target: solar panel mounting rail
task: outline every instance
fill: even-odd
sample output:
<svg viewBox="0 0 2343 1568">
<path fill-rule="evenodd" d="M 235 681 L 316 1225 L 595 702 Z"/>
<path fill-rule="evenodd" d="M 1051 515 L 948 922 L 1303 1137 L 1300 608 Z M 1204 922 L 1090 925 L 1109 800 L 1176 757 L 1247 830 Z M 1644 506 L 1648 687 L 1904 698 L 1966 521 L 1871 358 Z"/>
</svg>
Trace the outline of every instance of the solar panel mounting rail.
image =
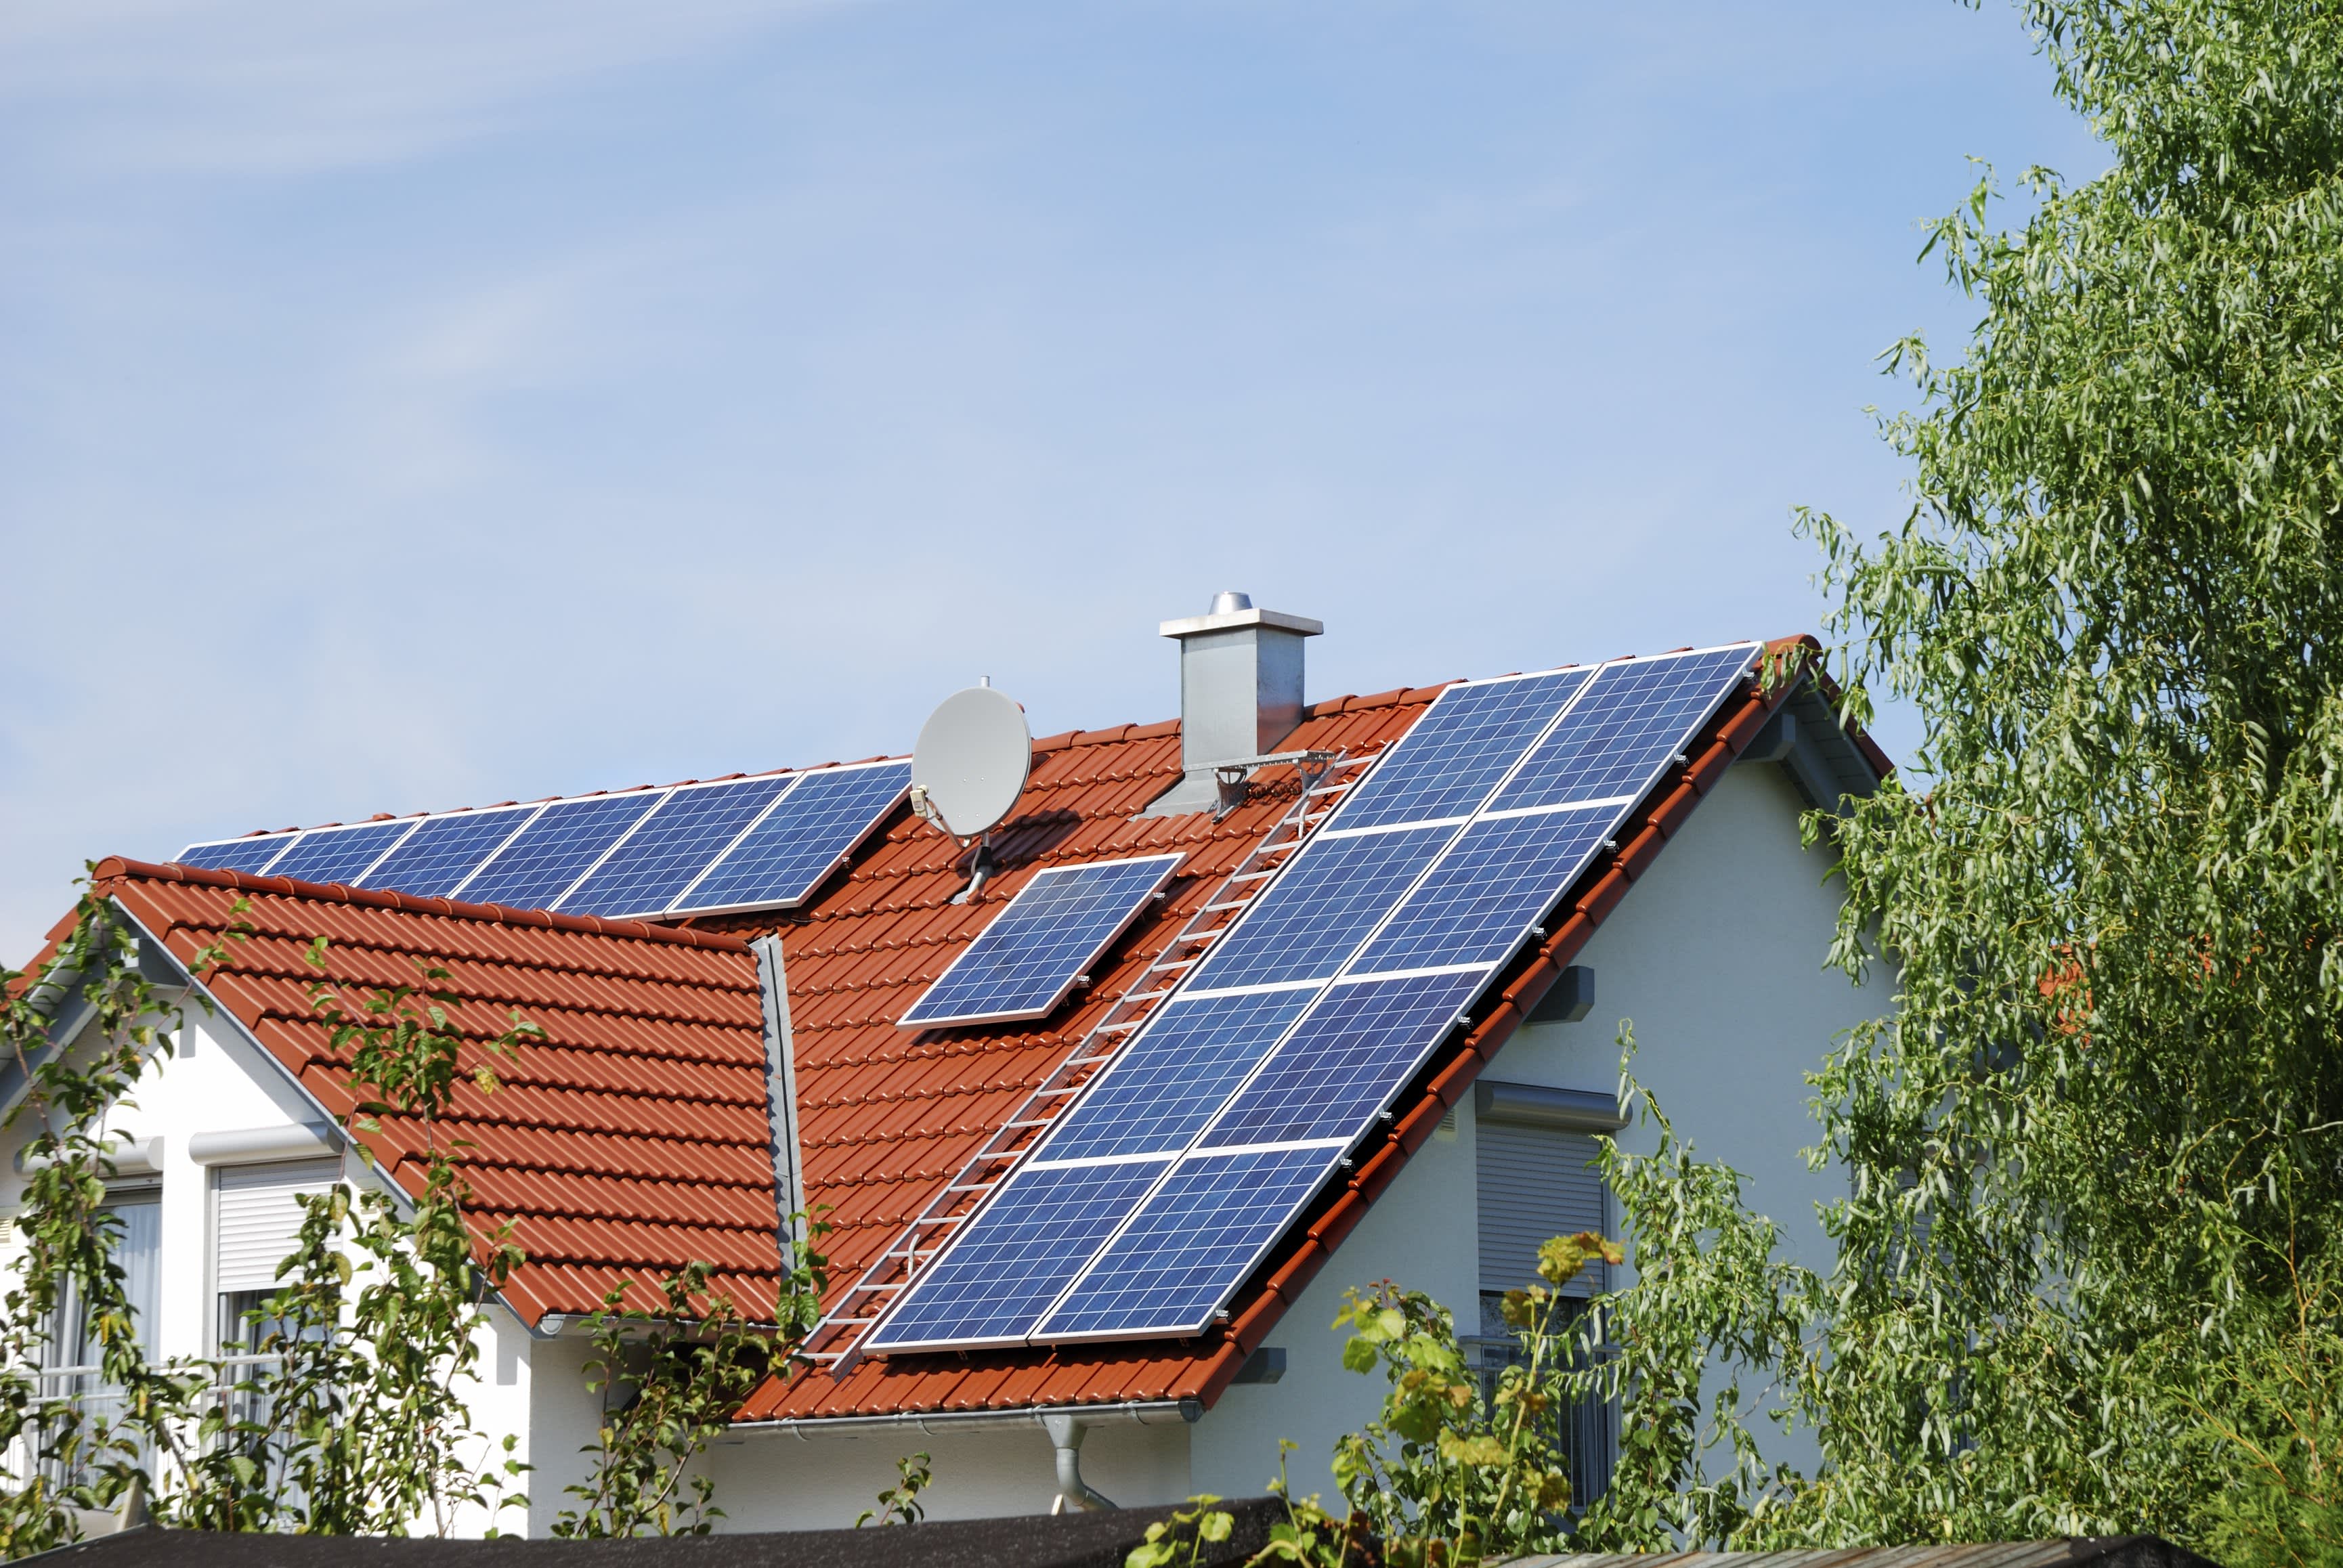
<svg viewBox="0 0 2343 1568">
<path fill-rule="evenodd" d="M 861 1358 L 861 1341 L 891 1303 L 961 1226 L 968 1222 L 1054 1121 L 1195 964 L 1333 810 L 1365 767 L 1383 754 L 1380 750 L 1353 757 L 1340 753 L 1313 768 L 1296 763 L 1302 785 L 1293 804 L 1214 890 L 1158 956 L 1009 1119 L 990 1136 L 950 1182 L 935 1193 L 892 1243 L 870 1263 L 806 1340 L 805 1357 L 840 1378 Z"/>
</svg>

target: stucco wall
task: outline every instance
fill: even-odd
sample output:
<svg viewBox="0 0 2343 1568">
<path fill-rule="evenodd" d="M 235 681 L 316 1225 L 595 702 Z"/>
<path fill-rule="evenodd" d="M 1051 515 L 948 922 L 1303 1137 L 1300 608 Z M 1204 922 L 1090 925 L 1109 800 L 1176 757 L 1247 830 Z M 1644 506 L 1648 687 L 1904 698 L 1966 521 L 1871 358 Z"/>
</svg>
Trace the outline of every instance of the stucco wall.
<svg viewBox="0 0 2343 1568">
<path fill-rule="evenodd" d="M 156 1352 L 158 1358 L 206 1357 L 217 1352 L 216 1298 L 212 1263 L 214 1171 L 190 1158 L 190 1135 L 324 1121 L 323 1114 L 228 1019 L 189 1008 L 172 1029 L 173 1054 L 150 1065 L 131 1100 L 110 1113 L 106 1129 L 137 1141 L 159 1138 L 162 1216 Z M 488 1322 L 477 1332 L 478 1381 L 468 1391 L 476 1424 L 486 1435 L 476 1459 L 486 1463 L 491 1445 L 509 1431 L 520 1436 L 516 1457 L 529 1462 L 530 1344 L 526 1330 L 503 1308 L 491 1306 Z M 0 1211 L 13 1217 L 21 1203 L 24 1182 L 14 1159 L 33 1131 L 22 1122 L 0 1139 Z M 484 1514 L 460 1518 L 459 1533 L 478 1535 L 488 1522 Z M 554 1446 L 574 1448 L 583 1436 L 570 1442 L 566 1429 Z M 501 1521 L 508 1530 L 519 1521 L 510 1512 Z M 532 1476 L 521 1483 L 534 1491 L 543 1484 Z M 362 1171 L 346 1167 L 346 1174 L 363 1181 Z M 18 1243 L 11 1226 L 10 1257 Z"/>
<path fill-rule="evenodd" d="M 709 1467 L 729 1532 L 846 1527 L 896 1480 L 898 1456 L 922 1451 L 932 1455 L 933 1483 L 922 1498 L 930 1519 L 950 1519 L 1046 1513 L 1056 1497 L 1054 1446 L 1040 1426 L 958 1428 L 948 1422 L 924 1432 L 913 1427 L 859 1429 L 799 1436 L 787 1432 L 749 1432 L 710 1452 Z M 1084 1483 L 1121 1506 L 1181 1500 L 1209 1484 L 1191 1474 L 1189 1428 L 1173 1417 L 1166 1425 L 1101 1425 L 1085 1433 L 1080 1463 Z"/>
<path fill-rule="evenodd" d="M 1586 1021 L 1530 1028 L 1507 1045 L 1488 1077 L 1608 1092 L 1617 1081 L 1617 1021 L 1632 1018 L 1642 1048 L 1634 1068 L 1704 1156 L 1727 1160 L 1745 1173 L 1750 1203 L 1782 1224 L 1800 1257 L 1825 1259 L 1813 1205 L 1832 1195 L 1831 1178 L 1806 1171 L 1797 1151 L 1814 1139 L 1801 1074 L 1877 999 L 1820 967 L 1838 908 L 1825 850 L 1803 851 L 1796 834 L 1800 799 L 1776 767 L 1733 769 L 1579 959 L 1596 971 L 1598 1005 Z M 1476 1317 L 1475 1124 L 1469 1099 L 1452 1130 L 1427 1143 L 1269 1338 L 1289 1359 L 1281 1383 L 1232 1387 L 1196 1424 L 1100 1426 L 1086 1438 L 1081 1468 L 1091 1485 L 1126 1505 L 1175 1501 L 1201 1490 L 1233 1497 L 1260 1493 L 1277 1471 L 1279 1438 L 1296 1441 L 1292 1476 L 1297 1491 L 1333 1493 L 1329 1460 L 1334 1437 L 1369 1420 L 1380 1402 L 1382 1382 L 1342 1371 L 1332 1320 L 1345 1288 L 1388 1277 L 1436 1294 L 1468 1325 Z M 1055 1493 L 1051 1444 L 1040 1428 L 943 1429 L 818 1434 L 744 1433 L 713 1451 L 706 1462 L 730 1531 L 845 1525 L 894 1479 L 897 1456 L 923 1448 L 934 1457 L 930 1516 L 950 1518 L 1044 1512 Z M 193 1046 L 150 1080 L 116 1124 L 133 1136 L 164 1138 L 163 1354 L 205 1354 L 212 1349 L 210 1174 L 186 1157 L 187 1133 L 313 1121 L 317 1112 L 229 1021 L 197 1019 L 181 1038 Z M 532 1339 L 498 1309 L 484 1332 L 476 1414 L 485 1431 L 521 1434 L 520 1457 L 533 1464 L 528 1533 L 543 1535 L 583 1469 L 600 1401 L 583 1388 L 583 1342 Z M 13 1209 L 21 1180 L 0 1163 L 0 1202 Z"/>
</svg>

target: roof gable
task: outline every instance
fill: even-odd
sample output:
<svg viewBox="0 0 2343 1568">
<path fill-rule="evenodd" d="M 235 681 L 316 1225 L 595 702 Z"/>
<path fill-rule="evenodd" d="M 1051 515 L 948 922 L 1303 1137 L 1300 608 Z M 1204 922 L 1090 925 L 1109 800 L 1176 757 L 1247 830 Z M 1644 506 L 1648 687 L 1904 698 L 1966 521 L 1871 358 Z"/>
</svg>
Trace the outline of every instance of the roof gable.
<svg viewBox="0 0 2343 1568">
<path fill-rule="evenodd" d="M 588 1312 L 622 1279 L 651 1282 L 697 1259 L 715 1263 L 714 1285 L 748 1307 L 769 1306 L 780 1261 L 767 1108 L 762 1010 L 754 956 L 739 938 L 110 859 L 96 868 L 96 885 L 184 963 L 239 919 L 251 930 L 207 982 L 212 996 L 329 1116 L 345 1122 L 357 1105 L 345 1061 L 310 1005 L 308 986 L 322 978 L 346 989 L 416 983 L 418 961 L 446 969 L 445 987 L 462 1000 L 450 1020 L 468 1040 L 462 1068 L 492 1065 L 502 1086 L 492 1095 L 460 1078 L 445 1124 L 473 1193 L 468 1216 L 483 1235 L 508 1224 L 527 1260 L 508 1282 L 505 1297 L 531 1325 L 547 1313 Z M 389 1177 L 410 1193 L 421 1189 L 423 1141 L 418 1123 L 385 1116 L 380 1131 L 360 1134 Z M 490 1060 L 478 1045 L 500 1033 L 514 1012 L 544 1029 L 509 1061 Z M 328 938 L 323 974 L 305 961 L 310 938 Z"/>
</svg>

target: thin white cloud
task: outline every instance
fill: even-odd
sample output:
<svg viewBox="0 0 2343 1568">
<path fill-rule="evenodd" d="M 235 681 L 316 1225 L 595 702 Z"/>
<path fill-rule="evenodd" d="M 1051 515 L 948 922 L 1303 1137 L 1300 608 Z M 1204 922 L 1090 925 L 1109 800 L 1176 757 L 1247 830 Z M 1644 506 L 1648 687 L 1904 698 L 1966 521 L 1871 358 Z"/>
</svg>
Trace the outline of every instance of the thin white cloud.
<svg viewBox="0 0 2343 1568">
<path fill-rule="evenodd" d="M 138 170 L 288 175 L 403 160 L 514 124 L 537 99 L 609 72 L 689 57 L 837 3 L 825 0 L 22 0 L 0 9 L 0 106 L 41 113 L 43 161 Z"/>
</svg>

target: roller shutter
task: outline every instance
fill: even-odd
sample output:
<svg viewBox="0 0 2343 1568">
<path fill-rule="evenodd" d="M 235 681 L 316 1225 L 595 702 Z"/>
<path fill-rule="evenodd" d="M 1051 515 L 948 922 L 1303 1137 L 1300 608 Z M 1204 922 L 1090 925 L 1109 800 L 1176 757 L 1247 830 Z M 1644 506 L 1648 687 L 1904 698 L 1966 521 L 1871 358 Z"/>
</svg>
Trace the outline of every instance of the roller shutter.
<svg viewBox="0 0 2343 1568">
<path fill-rule="evenodd" d="M 1585 1231 L 1607 1234 L 1605 1195 L 1599 1171 L 1590 1167 L 1597 1153 L 1596 1141 L 1587 1134 L 1484 1120 L 1478 1124 L 1479 1276 L 1482 1292 L 1502 1292 L 1534 1282 L 1539 1246 L 1554 1237 Z M 1604 1286 L 1600 1263 L 1587 1268 L 1564 1289 L 1567 1295 L 1591 1295 Z"/>
<path fill-rule="evenodd" d="M 303 1217 L 297 1196 L 322 1191 L 339 1179 L 342 1166 L 338 1158 L 222 1168 L 217 1172 L 216 1231 L 217 1291 L 223 1293 L 274 1289 L 277 1266 L 294 1249 Z"/>
</svg>

